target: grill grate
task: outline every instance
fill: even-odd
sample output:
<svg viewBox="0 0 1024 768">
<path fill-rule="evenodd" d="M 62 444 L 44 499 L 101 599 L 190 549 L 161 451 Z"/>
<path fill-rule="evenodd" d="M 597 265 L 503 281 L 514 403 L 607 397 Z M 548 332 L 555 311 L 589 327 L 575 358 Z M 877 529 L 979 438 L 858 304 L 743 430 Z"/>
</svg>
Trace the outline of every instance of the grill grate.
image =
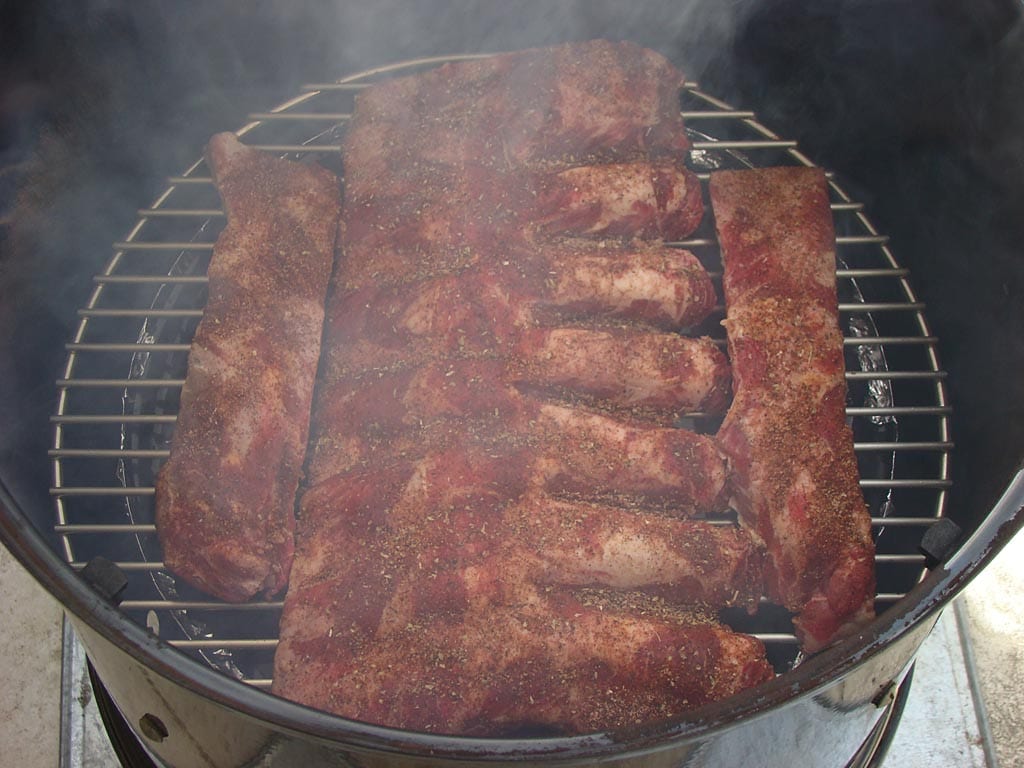
<svg viewBox="0 0 1024 768">
<path fill-rule="evenodd" d="M 191 339 L 206 300 L 206 265 L 225 218 L 206 166 L 201 159 L 169 184 L 152 206 L 138 211 L 139 220 L 123 241 L 113 243 L 113 256 L 98 276 L 67 351 L 54 425 L 52 493 L 63 557 L 77 569 L 99 554 L 116 562 L 129 576 L 121 610 L 187 654 L 257 687 L 269 688 L 281 600 L 229 605 L 212 600 L 164 572 L 153 522 L 153 480 L 168 452 Z M 877 545 L 878 612 L 888 609 L 923 576 L 924 560 L 916 548 L 925 529 L 943 512 L 949 482 L 949 415 L 944 379 L 924 311 L 886 241 L 855 202 L 830 175 L 830 193 L 837 234 L 838 278 L 850 394 L 847 409 Z M 460 56 L 405 62 L 354 75 L 337 83 L 305 85 L 302 94 L 269 112 L 254 113 L 238 132 L 249 144 L 296 159 L 313 159 L 341 174 L 339 143 L 357 91 L 379 78 L 413 72 Z M 680 96 L 693 146 L 688 164 L 705 183 L 713 169 L 811 163 L 792 141 L 782 140 L 747 111 L 737 110 L 687 82 Z M 756 617 L 728 616 L 730 623 L 763 639 L 779 672 L 797 660 L 796 640 L 785 612 L 766 604 Z M 713 225 L 707 219 L 694 236 L 676 244 L 691 249 L 718 279 L 721 265 Z M 699 330 L 725 343 L 721 307 Z M 718 425 L 702 413 L 687 414 L 688 425 L 712 431 Z"/>
</svg>

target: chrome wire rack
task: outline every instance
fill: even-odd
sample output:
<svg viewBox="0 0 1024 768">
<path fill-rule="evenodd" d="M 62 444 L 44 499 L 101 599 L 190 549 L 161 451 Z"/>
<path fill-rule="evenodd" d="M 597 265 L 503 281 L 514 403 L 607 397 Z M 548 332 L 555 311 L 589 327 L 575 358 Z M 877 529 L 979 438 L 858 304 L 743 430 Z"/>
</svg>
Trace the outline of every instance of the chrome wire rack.
<svg viewBox="0 0 1024 768">
<path fill-rule="evenodd" d="M 191 339 L 206 302 L 206 265 L 225 219 L 208 171 L 202 159 L 177 176 L 150 207 L 139 210 L 137 222 L 98 275 L 67 352 L 54 424 L 52 492 L 63 557 L 77 570 L 99 555 L 115 562 L 129 578 L 120 609 L 183 652 L 255 686 L 269 688 L 281 601 L 263 601 L 231 606 L 203 595 L 165 573 L 154 525 L 154 480 L 168 452 Z M 848 407 L 865 494 L 870 506 L 877 547 L 878 612 L 895 604 L 924 574 L 925 561 L 916 549 L 925 530 L 943 513 L 949 481 L 949 407 L 935 339 L 904 270 L 859 204 L 830 176 L 830 191 L 837 236 L 837 274 L 847 357 Z M 237 133 L 250 145 L 294 159 L 318 162 L 343 175 L 339 146 L 357 91 L 378 79 L 410 73 L 464 56 L 422 59 L 363 72 L 332 83 L 306 85 L 298 96 L 265 113 L 254 113 Z M 793 142 L 779 138 L 750 112 L 735 109 L 688 82 L 681 91 L 682 112 L 693 142 L 688 164 L 705 183 L 713 169 L 812 163 Z M 797 660 L 797 648 L 787 614 L 766 604 L 755 617 L 727 616 L 728 622 L 763 639 L 780 673 Z M 711 215 L 690 239 L 674 244 L 692 250 L 717 278 L 721 268 Z M 722 308 L 699 330 L 723 342 Z M 701 414 L 690 414 L 689 425 L 712 431 L 717 425 Z"/>
</svg>

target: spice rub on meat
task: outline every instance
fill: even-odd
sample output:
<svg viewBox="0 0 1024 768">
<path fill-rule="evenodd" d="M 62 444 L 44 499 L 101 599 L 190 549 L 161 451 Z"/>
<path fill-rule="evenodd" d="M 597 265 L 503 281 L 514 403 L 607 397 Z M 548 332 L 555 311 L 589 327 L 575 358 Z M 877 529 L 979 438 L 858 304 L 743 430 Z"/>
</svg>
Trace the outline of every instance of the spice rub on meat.
<svg viewBox="0 0 1024 768">
<path fill-rule="evenodd" d="M 678 520 L 655 510 L 555 496 L 529 486 L 529 449 L 496 454 L 462 447 L 421 459 L 334 477 L 304 495 L 298 555 L 284 610 L 275 664 L 274 691 L 310 705 L 357 719 L 420 730 L 494 736 L 532 726 L 551 732 L 573 733 L 626 726 L 679 714 L 689 708 L 730 695 L 772 676 L 759 640 L 734 633 L 713 620 L 707 606 L 751 605 L 760 591 L 760 552 L 739 528 Z"/>
<path fill-rule="evenodd" d="M 768 679 L 773 673 L 760 642 L 717 623 L 714 613 L 725 605 L 753 609 L 759 599 L 762 555 L 746 531 L 725 521 L 696 520 L 725 508 L 725 462 L 713 439 L 673 427 L 680 413 L 725 409 L 729 369 L 715 344 L 678 334 L 710 313 L 716 301 L 709 278 L 693 255 L 663 243 L 689 235 L 704 213 L 698 182 L 680 161 L 688 145 L 679 113 L 681 74 L 660 56 L 630 44 L 595 41 L 460 62 L 361 91 L 343 147 L 346 177 L 340 257 L 327 310 L 324 356 L 315 404 L 309 473 L 301 499 L 295 564 L 283 611 L 274 672 L 274 693 L 345 716 L 409 729 L 493 736 L 537 728 L 546 733 L 580 733 L 669 717 Z"/>
<path fill-rule="evenodd" d="M 796 632 L 805 651 L 817 651 L 837 636 L 851 632 L 874 616 L 874 552 L 869 516 L 860 487 L 851 431 L 845 420 L 846 385 L 842 335 L 838 323 L 833 223 L 824 173 L 809 167 L 713 172 L 709 188 L 723 257 L 727 331 L 735 395 L 717 439 L 728 457 L 733 503 L 745 528 L 767 547 L 766 589 L 768 597 L 794 612 Z"/>
<path fill-rule="evenodd" d="M 273 595 L 284 589 L 292 562 L 295 500 L 305 454 L 313 386 L 320 353 L 325 297 L 331 272 L 341 193 L 336 176 L 317 166 L 289 162 L 244 146 L 231 134 L 217 134 L 207 146 L 207 160 L 226 209 L 227 225 L 215 245 L 209 269 L 209 299 L 193 340 L 170 455 L 156 482 L 156 523 L 167 567 L 197 588 L 228 601 L 243 601 L 257 594 Z"/>
<path fill-rule="evenodd" d="M 346 167 L 346 197 L 350 200 L 406 196 L 444 172 L 484 168 L 509 174 L 550 164 L 564 170 L 569 166 L 593 166 L 608 162 L 678 160 L 690 145 L 683 128 L 678 95 L 684 76 L 661 55 L 629 42 L 594 41 L 449 63 L 417 75 L 384 81 L 359 94 L 356 115 L 344 139 L 347 156 L 360 158 L 356 167 Z"/>
</svg>

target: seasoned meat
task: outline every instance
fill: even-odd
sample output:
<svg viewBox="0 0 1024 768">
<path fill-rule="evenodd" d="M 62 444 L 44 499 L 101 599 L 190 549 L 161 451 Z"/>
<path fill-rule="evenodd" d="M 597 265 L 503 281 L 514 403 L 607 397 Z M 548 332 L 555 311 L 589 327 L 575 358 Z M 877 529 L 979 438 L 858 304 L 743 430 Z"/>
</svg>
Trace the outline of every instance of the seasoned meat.
<svg viewBox="0 0 1024 768">
<path fill-rule="evenodd" d="M 853 631 L 874 615 L 874 551 L 868 512 L 859 485 L 851 431 L 846 422 L 843 342 L 838 323 L 833 226 L 825 178 L 819 169 L 781 168 L 712 173 L 710 191 L 723 257 L 728 340 L 736 395 L 717 437 L 728 458 L 733 498 L 742 524 L 768 548 L 767 595 L 795 613 L 794 625 L 804 650 L 816 651 L 837 636 Z"/>
<path fill-rule="evenodd" d="M 645 245 L 635 241 L 625 246 L 611 242 L 593 243 L 586 241 L 562 241 L 556 244 L 547 244 L 512 254 L 522 276 L 518 287 L 535 319 L 553 316 L 569 319 L 579 316 L 600 317 L 644 322 L 669 330 L 676 330 L 699 323 L 713 310 L 717 299 L 710 277 L 695 256 L 690 251 L 658 245 Z"/>
<path fill-rule="evenodd" d="M 539 410 L 538 425 L 551 437 L 548 441 L 552 448 L 538 458 L 536 467 L 546 486 L 555 490 L 581 495 L 618 494 L 628 499 L 634 498 L 651 503 L 665 502 L 680 515 L 692 515 L 709 512 L 719 512 L 725 510 L 725 497 L 722 491 L 725 479 L 724 462 L 711 438 L 675 428 L 640 427 L 624 420 L 561 405 L 546 404 Z"/>
<path fill-rule="evenodd" d="M 434 70 L 382 83 L 358 95 L 354 117 L 345 139 L 345 156 L 360 158 L 356 167 L 346 168 L 346 196 L 353 201 L 382 197 L 403 197 L 419 188 L 424 175 L 435 175 L 438 170 L 461 173 L 472 167 L 496 168 L 504 173 L 554 162 L 575 164 L 679 156 L 689 148 L 680 115 L 678 91 L 683 81 L 681 73 L 659 54 L 625 42 L 592 41 L 512 53 L 447 64 Z"/>
<path fill-rule="evenodd" d="M 293 552 L 294 507 L 305 452 L 313 387 L 320 352 L 325 296 L 331 271 L 341 196 L 336 177 L 322 168 L 285 161 L 243 146 L 232 134 L 219 134 L 210 141 L 206 155 L 227 213 L 227 226 L 216 242 L 209 270 L 209 299 L 193 341 L 170 457 L 159 473 L 156 485 L 156 521 L 167 567 L 198 588 L 228 601 L 243 601 L 259 593 L 273 595 L 286 585 Z"/>
<path fill-rule="evenodd" d="M 760 642 L 718 625 L 714 612 L 726 606 L 755 607 L 764 556 L 749 534 L 719 515 L 726 508 L 725 461 L 714 439 L 675 427 L 681 412 L 725 407 L 730 377 L 723 354 L 710 342 L 677 335 L 709 314 L 716 301 L 710 279 L 693 255 L 662 243 L 689 235 L 703 214 L 699 184 L 679 162 L 686 142 L 676 93 L 683 76 L 659 56 L 633 46 L 599 41 L 464 62 L 361 91 L 344 147 L 346 184 L 339 266 L 330 298 L 308 476 L 302 497 L 295 566 L 285 603 L 274 673 L 274 693 L 336 713 L 390 726 L 493 736 L 536 727 L 546 732 L 575 733 L 668 717 L 763 681 L 772 674 Z"/>
<path fill-rule="evenodd" d="M 667 611 L 660 615 L 642 600 L 623 606 L 614 597 L 605 604 L 593 596 L 579 597 L 556 589 L 543 595 L 523 581 L 507 579 L 506 563 L 459 570 L 433 584 L 438 591 L 420 605 L 426 612 L 367 641 L 363 653 L 352 655 L 348 637 L 333 636 L 321 613 L 302 611 L 295 602 L 283 618 L 288 630 L 275 674 L 284 678 L 290 688 L 311 691 L 307 704 L 330 711 L 342 711 L 357 719 L 423 731 L 485 736 L 549 736 L 630 727 L 675 716 L 679 706 L 694 707 L 729 696 L 773 677 L 760 641 L 709 621 Z M 459 620 L 437 610 L 453 601 L 467 606 Z M 351 631 L 346 627 L 332 627 L 340 635 Z"/>
<path fill-rule="evenodd" d="M 725 509 L 725 466 L 716 445 L 709 437 L 621 415 L 616 416 L 545 401 L 502 382 L 504 362 L 468 359 L 342 380 L 321 389 L 316 416 L 315 450 L 309 469 L 309 482 L 315 483 L 334 475 L 401 459 L 416 459 L 453 446 L 485 447 L 491 454 L 506 453 L 509 446 L 532 446 L 527 456 L 510 456 L 508 460 L 537 484 L 594 498 L 616 495 L 653 504 L 670 504 L 676 515 L 689 515 Z"/>
<path fill-rule="evenodd" d="M 601 249 L 598 256 L 585 249 L 560 247 L 531 258 L 514 251 L 502 253 L 500 263 L 471 267 L 458 273 L 395 286 L 371 286 L 351 291 L 328 308 L 326 377 L 341 378 L 367 370 L 406 367 L 433 359 L 473 355 L 479 357 L 509 356 L 513 378 L 576 387 L 624 405 L 646 405 L 674 414 L 687 410 L 723 411 L 729 390 L 729 372 L 724 355 L 708 340 L 655 331 L 651 326 L 677 327 L 681 321 L 701 316 L 711 309 L 714 294 L 706 272 L 678 265 L 692 255 L 672 249 Z M 596 319 L 611 321 L 594 328 Z"/>
<path fill-rule="evenodd" d="M 722 411 L 728 402 L 730 371 L 725 356 L 708 338 L 690 338 L 676 334 L 616 329 L 595 330 L 571 328 L 533 329 L 522 334 L 515 343 L 515 355 L 521 363 L 514 373 L 514 379 L 539 386 L 564 389 L 591 396 L 609 404 L 662 410 L 672 414 L 688 410 Z"/>
<path fill-rule="evenodd" d="M 380 284 L 421 279 L 471 266 L 499 247 L 518 253 L 559 246 L 553 239 L 571 235 L 591 240 L 591 250 L 607 247 L 608 240 L 628 249 L 630 238 L 680 240 L 694 231 L 704 216 L 700 185 L 695 175 L 677 162 L 637 161 L 625 163 L 563 167 L 551 164 L 538 171 L 511 174 L 477 166 L 457 175 L 419 170 L 415 188 L 403 197 L 374 196 L 364 199 L 350 199 L 346 193 L 346 259 L 341 265 L 343 287 L 363 286 L 369 273 Z"/>
<path fill-rule="evenodd" d="M 518 494 L 523 478 L 513 457 L 455 450 L 412 463 L 372 469 L 319 484 L 304 496 L 295 571 L 282 619 L 281 640 L 275 662 L 275 691 L 301 693 L 303 703 L 362 719 L 422 730 L 492 735 L 530 726 L 567 733 L 631 725 L 724 697 L 772 676 L 761 642 L 718 625 L 700 609 L 680 609 L 680 599 L 699 605 L 754 605 L 760 584 L 760 551 L 735 527 L 676 520 L 655 513 L 553 498 L 542 491 Z"/>
<path fill-rule="evenodd" d="M 761 595 L 762 554 L 745 531 L 733 525 L 711 523 L 699 520 L 680 521 L 657 511 L 640 511 L 597 503 L 559 499 L 541 493 L 525 496 L 508 515 L 521 561 L 538 571 L 534 581 L 543 585 L 563 585 L 636 589 L 659 594 L 675 602 L 707 606 L 741 606 L 753 611 Z"/>
<path fill-rule="evenodd" d="M 700 223 L 703 207 L 698 179 L 679 162 L 689 145 L 680 117 L 678 91 L 682 75 L 661 56 L 631 44 L 593 41 L 460 62 L 412 76 L 381 83 L 360 93 L 345 137 L 347 234 L 341 287 L 365 286 L 369 273 L 377 284 L 414 280 L 463 268 L 495 250 L 495 244 L 535 246 L 553 234 L 601 237 L 682 239 Z"/>
<path fill-rule="evenodd" d="M 585 236 L 623 236 L 657 238 L 668 240 L 681 239 L 695 230 L 701 221 L 703 208 L 700 185 L 695 175 L 680 164 L 635 162 L 577 166 L 557 173 L 540 176 L 531 187 L 531 193 L 535 193 L 536 205 L 530 216 L 542 232 L 569 233 Z"/>
</svg>

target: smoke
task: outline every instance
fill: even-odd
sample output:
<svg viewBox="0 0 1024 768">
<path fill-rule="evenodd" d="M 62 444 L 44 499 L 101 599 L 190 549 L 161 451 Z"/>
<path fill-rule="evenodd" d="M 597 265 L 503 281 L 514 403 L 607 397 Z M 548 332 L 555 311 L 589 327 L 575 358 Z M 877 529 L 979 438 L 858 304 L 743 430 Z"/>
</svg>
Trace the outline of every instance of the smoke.
<svg viewBox="0 0 1024 768">
<path fill-rule="evenodd" d="M 32 450 L 38 467 L 49 436 L 56 373 L 93 275 L 110 257 L 110 245 L 132 227 L 136 209 L 155 199 L 165 180 L 195 160 L 210 134 L 239 127 L 247 114 L 280 103 L 306 82 L 319 82 L 400 59 L 457 52 L 488 52 L 596 37 L 634 40 L 664 53 L 708 91 L 760 114 L 762 120 L 864 190 L 882 228 L 894 234 L 900 258 L 923 266 L 936 257 L 957 264 L 949 243 L 977 244 L 975 222 L 985 222 L 992 232 L 1018 233 L 1009 207 L 1022 205 L 1022 78 L 1019 4 L 1012 0 L 889 2 L 873 0 L 635 0 L 509 0 L 502 2 L 443 0 L 204 2 L 85 0 L 76 4 L 44 0 L 6 9 L 0 35 L 0 327 L 6 340 L 0 352 L 2 447 L 9 457 Z M 924 278 L 923 287 L 935 290 L 930 316 L 952 331 L 957 320 L 940 318 L 951 296 Z M 1002 239 L 990 246 L 1001 253 L 1009 247 Z M 1012 313 L 1007 298 L 999 312 Z"/>
<path fill-rule="evenodd" d="M 693 75 L 697 75 L 714 52 L 729 48 L 729 36 L 752 3 L 747 0 L 723 2 L 716 0 L 663 0 L 624 3 L 619 0 L 509 0 L 499 3 L 468 0 L 383 0 L 372 3 L 342 2 L 308 2 L 257 5 L 266 11 L 264 27 L 274 39 L 272 47 L 285 52 L 296 47 L 302 52 L 292 60 L 285 54 L 275 61 L 276 68 L 301 70 L 304 77 L 322 79 L 330 73 L 337 76 L 397 60 L 452 53 L 488 53 L 592 38 L 627 39 L 660 50 Z"/>
</svg>

